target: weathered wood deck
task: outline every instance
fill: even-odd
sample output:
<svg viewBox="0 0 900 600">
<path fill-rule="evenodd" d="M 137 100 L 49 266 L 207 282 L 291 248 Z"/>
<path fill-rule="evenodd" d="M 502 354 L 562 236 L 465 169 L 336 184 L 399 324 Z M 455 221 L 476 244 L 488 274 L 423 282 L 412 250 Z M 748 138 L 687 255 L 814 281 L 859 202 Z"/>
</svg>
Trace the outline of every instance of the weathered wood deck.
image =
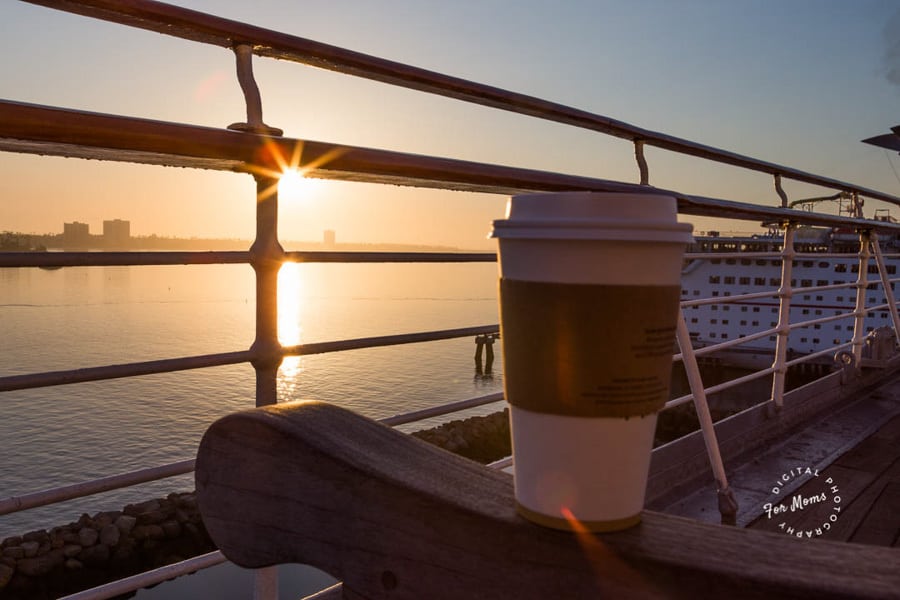
<svg viewBox="0 0 900 600">
<path fill-rule="evenodd" d="M 900 417 L 895 417 L 819 473 L 818 477 L 810 477 L 791 497 L 807 498 L 824 496 L 831 506 L 821 507 L 812 505 L 769 518 L 766 513 L 750 523 L 747 528 L 765 531 L 784 532 L 783 523 L 788 523 L 799 533 L 812 531 L 814 536 L 829 540 L 900 548 Z M 814 535 L 823 523 L 823 512 L 826 521 L 834 514 L 834 522 L 819 536 Z M 833 510 L 835 506 L 840 506 L 840 513 Z M 900 569 L 900 555 L 898 555 L 898 569 Z M 835 498 L 841 499 L 835 504 Z"/>
</svg>

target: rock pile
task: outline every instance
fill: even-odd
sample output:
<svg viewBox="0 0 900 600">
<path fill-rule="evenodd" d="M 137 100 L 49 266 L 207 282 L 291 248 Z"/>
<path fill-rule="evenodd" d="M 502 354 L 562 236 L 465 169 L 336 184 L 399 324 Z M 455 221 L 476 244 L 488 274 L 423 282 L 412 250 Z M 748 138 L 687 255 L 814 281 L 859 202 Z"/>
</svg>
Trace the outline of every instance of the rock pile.
<svg viewBox="0 0 900 600">
<path fill-rule="evenodd" d="M 57 597 L 214 550 L 201 520 L 194 493 L 173 493 L 164 498 L 128 505 L 122 511 L 102 512 L 93 515 L 83 514 L 76 522 L 46 530 L 40 530 L 5 539 L 0 545 L 0 598 L 33 600 Z"/>
<path fill-rule="evenodd" d="M 508 410 L 485 416 L 477 416 L 446 423 L 431 429 L 414 432 L 412 435 L 451 452 L 485 464 L 501 459 L 511 454 L 510 432 Z"/>
</svg>

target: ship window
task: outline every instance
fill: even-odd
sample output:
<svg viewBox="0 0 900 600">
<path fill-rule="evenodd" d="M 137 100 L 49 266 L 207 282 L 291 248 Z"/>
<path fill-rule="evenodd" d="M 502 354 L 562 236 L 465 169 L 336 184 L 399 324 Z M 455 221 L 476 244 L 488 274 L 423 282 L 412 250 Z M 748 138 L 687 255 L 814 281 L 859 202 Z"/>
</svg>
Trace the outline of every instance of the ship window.
<svg viewBox="0 0 900 600">
<path fill-rule="evenodd" d="M 810 268 L 813 267 L 813 261 L 803 261 L 802 266 L 806 268 Z"/>
<path fill-rule="evenodd" d="M 809 309 L 802 309 L 802 314 L 804 315 L 808 315 L 809 313 Z"/>
<path fill-rule="evenodd" d="M 821 329 L 821 325 L 819 324 L 815 324 L 814 327 L 814 329 L 818 330 Z"/>
<path fill-rule="evenodd" d="M 751 260 L 749 259 L 741 259 L 741 264 L 744 265 L 749 265 L 751 264 Z"/>
<path fill-rule="evenodd" d="M 835 272 L 843 273 L 847 272 L 847 266 L 848 265 L 840 263 L 836 263 L 834 269 Z"/>
<path fill-rule="evenodd" d="M 717 258 L 715 258 L 711 260 L 712 265 L 713 264 L 719 264 L 721 263 L 721 259 Z"/>
<path fill-rule="evenodd" d="M 739 280 L 739 284 L 742 285 L 749 285 L 750 283 L 750 277 L 740 277 Z"/>
<path fill-rule="evenodd" d="M 766 279 L 763 277 L 758 277 L 754 278 L 754 285 L 760 286 L 764 286 L 766 283 Z"/>
<path fill-rule="evenodd" d="M 886 269 L 888 274 L 896 274 L 896 265 L 886 265 Z"/>
<path fill-rule="evenodd" d="M 823 296 L 819 295 L 816 296 L 816 301 L 823 301 Z"/>
<path fill-rule="evenodd" d="M 817 280 L 816 286 L 826 286 L 829 284 L 828 281 L 829 280 Z"/>
<path fill-rule="evenodd" d="M 812 285 L 812 280 L 808 279 L 805 279 L 801 280 L 801 286 L 804 287 L 811 287 Z"/>
<path fill-rule="evenodd" d="M 841 340 L 839 338 L 835 338 L 832 343 L 836 345 L 841 343 Z"/>
<path fill-rule="evenodd" d="M 711 310 L 718 311 L 719 309 L 718 305 L 712 305 L 711 308 Z"/>
<path fill-rule="evenodd" d="M 700 290 L 694 290 L 693 293 L 694 296 L 699 296 L 700 294 Z"/>
<path fill-rule="evenodd" d="M 871 326 L 866 328 L 866 332 L 871 332 L 875 329 Z"/>
<path fill-rule="evenodd" d="M 716 319 L 711 319 L 710 322 L 712 324 L 717 324 L 718 322 L 718 320 Z"/>
<path fill-rule="evenodd" d="M 712 284 L 716 284 L 720 283 L 720 277 L 718 276 L 710 276 L 709 279 L 709 283 Z"/>
<path fill-rule="evenodd" d="M 774 341 L 776 340 L 775 336 L 770 336 L 769 339 L 769 341 Z"/>
<path fill-rule="evenodd" d="M 759 307 L 753 307 L 752 312 L 759 312 Z"/>
<path fill-rule="evenodd" d="M 820 339 L 818 338 L 813 338 L 813 342 L 814 344 L 818 344 L 820 343 Z"/>
<path fill-rule="evenodd" d="M 736 260 L 732 258 L 726 259 L 726 264 L 731 265 L 732 265 L 736 264 Z"/>
<path fill-rule="evenodd" d="M 776 326 L 776 322 L 775 321 L 771 321 L 770 323 L 770 327 L 772 327 Z"/>
<path fill-rule="evenodd" d="M 774 287 L 780 286 L 781 282 L 780 278 L 770 278 L 769 281 L 769 285 L 773 286 Z"/>
<path fill-rule="evenodd" d="M 692 318 L 691 319 L 691 323 L 698 323 L 698 318 L 694 317 Z"/>
<path fill-rule="evenodd" d="M 822 315 L 822 311 L 818 309 L 814 311 L 814 315 Z"/>
<path fill-rule="evenodd" d="M 828 262 L 824 261 L 818 263 L 819 268 L 827 268 L 831 265 Z"/>
<path fill-rule="evenodd" d="M 755 320 L 753 321 L 752 322 L 752 326 L 758 326 L 759 324 L 759 322 Z"/>
<path fill-rule="evenodd" d="M 772 312 L 773 314 L 778 312 L 778 309 L 774 308 L 772 308 L 771 310 L 771 314 Z"/>
<path fill-rule="evenodd" d="M 763 259 L 757 259 L 754 263 L 758 266 L 765 266 L 767 261 Z"/>
<path fill-rule="evenodd" d="M 745 306 L 741 306 L 741 312 L 747 312 L 747 307 Z"/>
<path fill-rule="evenodd" d="M 808 338 L 804 337 L 801 338 L 801 343 L 805 343 L 808 342 Z"/>
<path fill-rule="evenodd" d="M 840 325 L 835 325 L 833 330 L 840 331 L 841 327 Z"/>
<path fill-rule="evenodd" d="M 773 266 L 778 266 L 780 265 L 782 261 L 778 260 L 771 260 L 770 263 Z"/>
<path fill-rule="evenodd" d="M 803 298 L 803 300 L 807 300 L 807 301 L 811 299 L 811 296 L 809 295 L 804 295 Z"/>
<path fill-rule="evenodd" d="M 724 296 L 731 296 L 731 292 L 727 291 L 725 293 L 724 291 Z"/>
<path fill-rule="evenodd" d="M 793 287 L 796 287 L 796 279 L 791 279 L 791 283 L 789 284 Z"/>
<path fill-rule="evenodd" d="M 728 276 L 724 277 L 724 283 L 727 284 L 734 284 L 735 282 L 735 278 L 732 276 Z"/>
<path fill-rule="evenodd" d="M 712 332 L 708 334 L 710 338 L 714 338 L 716 337 L 716 333 Z"/>
<path fill-rule="evenodd" d="M 712 294 L 713 297 L 717 297 L 719 296 L 719 292 L 717 291 L 713 291 Z"/>
<path fill-rule="evenodd" d="M 842 296 L 837 296 L 836 301 L 838 302 L 842 302 L 844 301 L 844 297 Z"/>
<path fill-rule="evenodd" d="M 723 325 L 725 325 L 729 324 L 729 320 L 727 319 L 723 319 L 722 322 Z"/>
<path fill-rule="evenodd" d="M 747 325 L 747 321 L 745 320 L 741 320 L 740 323 L 741 326 L 745 326 Z"/>
<path fill-rule="evenodd" d="M 852 325 L 848 325 L 846 328 L 847 331 L 853 331 L 853 327 Z"/>
</svg>

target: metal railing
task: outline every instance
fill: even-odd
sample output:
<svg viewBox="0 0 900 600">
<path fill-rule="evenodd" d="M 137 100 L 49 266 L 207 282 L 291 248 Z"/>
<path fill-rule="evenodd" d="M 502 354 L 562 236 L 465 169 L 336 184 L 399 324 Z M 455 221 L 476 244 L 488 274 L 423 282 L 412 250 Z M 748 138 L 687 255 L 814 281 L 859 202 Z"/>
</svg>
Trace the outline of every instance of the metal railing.
<svg viewBox="0 0 900 600">
<path fill-rule="evenodd" d="M 781 182 L 783 177 L 899 205 L 899 197 L 640 128 L 614 119 L 528 96 L 162 3 L 145 0 L 24 0 L 59 9 L 234 50 L 239 79 L 247 104 L 247 122 L 231 126 L 232 131 L 0 101 L 0 150 L 233 171 L 252 175 L 257 182 L 255 242 L 244 252 L 131 252 L 0 253 L 0 267 L 216 264 L 251 264 L 256 274 L 256 337 L 249 350 L 0 378 L 0 392 L 250 362 L 256 370 L 256 405 L 276 403 L 276 372 L 283 357 L 471 336 L 497 332 L 495 325 L 287 346 L 280 345 L 277 335 L 277 273 L 283 262 L 479 262 L 495 260 L 492 253 L 456 253 L 285 252 L 277 239 L 278 212 L 277 177 L 286 167 L 295 167 L 314 177 L 507 194 L 526 192 L 578 190 L 667 193 L 677 198 L 680 214 L 785 223 L 783 249 L 779 254 L 746 253 L 741 256 L 765 256 L 782 260 L 781 288 L 770 292 L 684 301 L 683 307 L 769 297 L 780 300 L 778 326 L 695 351 L 683 315 L 678 325 L 679 358 L 685 365 L 692 393 L 670 401 L 667 408 L 694 401 L 723 504 L 729 504 L 728 486 L 705 396 L 752 379 L 773 375 L 771 403 L 781 407 L 786 369 L 810 357 L 787 360 L 787 339 L 791 330 L 849 316 L 855 319 L 852 339 L 819 354 L 850 347 L 858 362 L 865 338 L 864 321 L 867 311 L 889 308 L 896 332 L 900 324 L 877 235 L 900 234 L 900 226 L 887 222 L 790 210 Z M 615 136 L 633 141 L 640 184 L 288 138 L 262 121 L 262 96 L 252 78 L 252 55 L 279 58 Z M 828 227 L 852 228 L 861 232 L 860 268 L 855 309 L 847 315 L 791 323 L 790 298 L 798 292 L 834 289 L 838 286 L 795 288 L 791 283 L 791 262 L 804 255 L 793 252 L 793 232 L 799 223 Z M 645 145 L 772 175 L 781 207 L 767 207 L 649 187 L 650 167 L 643 153 Z M 0 515 L 192 471 L 193 460 L 185 461 L 1 500 Z M 722 385 L 704 388 L 696 358 L 772 335 L 778 336 L 772 366 Z M 73 596 L 79 598 L 107 598 L 223 561 L 214 553 Z M 406 423 L 502 400 L 501 394 L 493 394 L 385 419 L 389 425 Z M 868 261 L 874 255 L 888 302 L 875 308 L 866 306 Z M 272 570 L 259 575 L 257 593 L 273 595 Z"/>
</svg>

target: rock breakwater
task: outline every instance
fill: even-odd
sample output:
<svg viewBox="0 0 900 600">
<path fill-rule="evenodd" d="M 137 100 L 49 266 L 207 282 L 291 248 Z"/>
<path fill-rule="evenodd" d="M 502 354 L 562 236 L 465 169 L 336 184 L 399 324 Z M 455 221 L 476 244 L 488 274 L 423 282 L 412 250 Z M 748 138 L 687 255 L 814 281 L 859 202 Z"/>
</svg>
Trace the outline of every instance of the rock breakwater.
<svg viewBox="0 0 900 600">
<path fill-rule="evenodd" d="M 128 505 L 121 511 L 100 512 L 94 515 L 83 514 L 77 521 L 47 530 L 39 530 L 7 538 L 0 543 L 0 600 L 33 600 L 55 598 L 143 571 L 183 560 L 215 549 L 203 525 L 194 493 L 171 493 L 167 497 Z"/>
</svg>

